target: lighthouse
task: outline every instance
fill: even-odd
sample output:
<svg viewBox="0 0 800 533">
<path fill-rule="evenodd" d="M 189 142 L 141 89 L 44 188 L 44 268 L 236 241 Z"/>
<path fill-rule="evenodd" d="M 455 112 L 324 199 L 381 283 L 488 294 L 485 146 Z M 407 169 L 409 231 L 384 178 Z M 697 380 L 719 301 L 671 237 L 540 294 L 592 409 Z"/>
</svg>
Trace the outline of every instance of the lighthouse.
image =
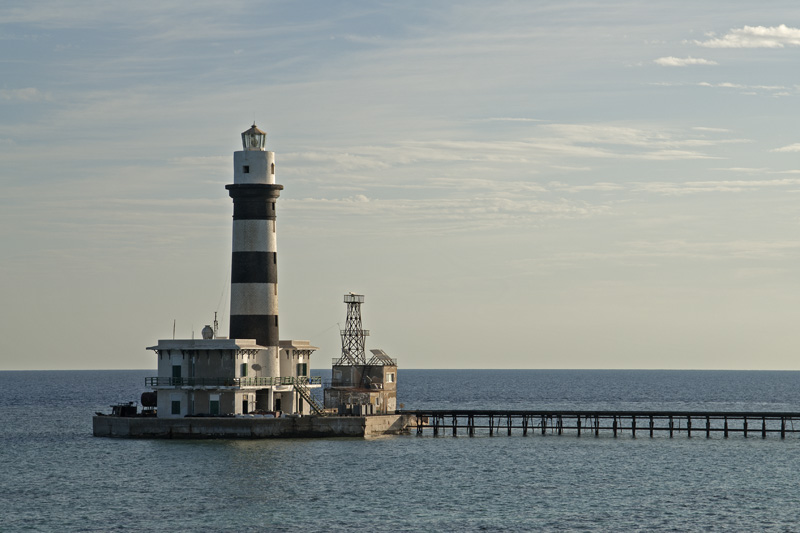
<svg viewBox="0 0 800 533">
<path fill-rule="evenodd" d="M 199 338 L 176 338 L 172 321 L 172 336 L 146 348 L 157 355 L 157 376 L 145 377 L 145 385 L 153 390 L 142 395 L 142 413 L 131 403 L 115 406 L 110 417 L 98 412 L 93 419 L 94 436 L 189 438 L 232 437 L 236 438 L 365 436 L 406 432 L 413 415 L 396 414 L 397 361 L 379 349 L 372 349 L 369 361 L 365 353 L 365 338 L 370 332 L 362 328 L 361 309 L 365 296 L 351 292 L 343 297 L 347 307 L 347 323 L 341 333 L 343 354 L 333 362 L 331 386 L 323 391 L 323 403 L 314 392 L 323 387 L 321 376 L 310 376 L 312 353 L 318 349 L 307 340 L 280 340 L 277 273 L 277 202 L 284 187 L 276 183 L 275 154 L 265 149 L 267 134 L 254 124 L 241 134 L 242 149 L 233 153 L 233 183 L 224 185 L 233 203 L 230 296 L 229 337 L 217 335 L 217 313 L 214 313 L 214 326 L 205 325 Z"/>
<path fill-rule="evenodd" d="M 275 183 L 275 153 L 265 149 L 267 134 L 254 125 L 241 134 L 243 149 L 234 153 L 234 183 L 226 186 L 233 203 L 233 224 L 230 305 L 230 339 L 253 339 L 267 350 L 265 369 L 268 375 L 279 376 L 279 327 L 278 304 L 276 204 L 283 186 Z"/>
<path fill-rule="evenodd" d="M 310 391 L 321 386 L 321 377 L 310 377 L 311 355 L 317 348 L 305 340 L 279 340 L 276 203 L 284 186 L 275 183 L 275 155 L 266 149 L 266 133 L 254 124 L 241 134 L 242 149 L 233 153 L 233 183 L 225 186 L 233 203 L 229 338 L 216 337 L 216 328 L 204 327 L 201 339 L 162 339 L 149 348 L 158 354 L 158 376 L 147 378 L 145 383 L 156 392 L 158 418 L 180 418 L 188 416 L 302 415 L 321 412 L 322 408 Z"/>
</svg>

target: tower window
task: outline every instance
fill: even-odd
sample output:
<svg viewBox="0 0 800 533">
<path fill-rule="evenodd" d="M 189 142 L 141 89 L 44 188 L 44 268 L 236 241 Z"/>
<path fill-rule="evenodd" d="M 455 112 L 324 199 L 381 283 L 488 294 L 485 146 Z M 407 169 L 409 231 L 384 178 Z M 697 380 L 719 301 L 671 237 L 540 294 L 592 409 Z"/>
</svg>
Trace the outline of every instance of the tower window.
<svg viewBox="0 0 800 533">
<path fill-rule="evenodd" d="M 271 174 L 274 175 L 275 173 L 275 165 L 273 162 L 271 165 Z"/>
<path fill-rule="evenodd" d="M 243 173 L 248 174 L 250 171 L 250 167 L 248 165 L 244 165 L 246 166 L 243 166 Z"/>
</svg>

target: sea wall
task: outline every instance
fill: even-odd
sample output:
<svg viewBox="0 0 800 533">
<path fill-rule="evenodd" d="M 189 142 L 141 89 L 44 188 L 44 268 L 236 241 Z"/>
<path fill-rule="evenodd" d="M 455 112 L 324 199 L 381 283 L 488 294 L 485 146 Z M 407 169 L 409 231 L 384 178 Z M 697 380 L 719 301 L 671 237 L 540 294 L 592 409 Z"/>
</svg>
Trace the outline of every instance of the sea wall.
<svg viewBox="0 0 800 533">
<path fill-rule="evenodd" d="M 393 414 L 358 417 L 351 416 L 341 417 L 322 417 L 314 416 L 271 418 L 245 417 L 192 417 L 175 419 L 150 417 L 122 417 L 97 415 L 93 417 L 93 435 L 98 437 L 167 438 L 316 438 L 339 437 L 372 437 L 406 432 L 410 416 Z"/>
</svg>

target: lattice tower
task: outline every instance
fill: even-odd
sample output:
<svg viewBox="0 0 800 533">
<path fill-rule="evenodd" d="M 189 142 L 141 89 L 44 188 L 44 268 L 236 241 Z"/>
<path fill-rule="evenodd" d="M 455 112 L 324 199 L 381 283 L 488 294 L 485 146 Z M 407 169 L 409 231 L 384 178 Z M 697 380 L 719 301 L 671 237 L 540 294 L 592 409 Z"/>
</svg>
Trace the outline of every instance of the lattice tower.
<svg viewBox="0 0 800 533">
<path fill-rule="evenodd" d="M 366 365 L 365 348 L 365 337 L 369 335 L 369 331 L 362 329 L 361 305 L 364 301 L 364 296 L 351 293 L 344 296 L 344 301 L 347 305 L 347 315 L 345 329 L 340 330 L 342 342 L 342 353 L 340 358 L 336 364 L 341 365 Z"/>
</svg>

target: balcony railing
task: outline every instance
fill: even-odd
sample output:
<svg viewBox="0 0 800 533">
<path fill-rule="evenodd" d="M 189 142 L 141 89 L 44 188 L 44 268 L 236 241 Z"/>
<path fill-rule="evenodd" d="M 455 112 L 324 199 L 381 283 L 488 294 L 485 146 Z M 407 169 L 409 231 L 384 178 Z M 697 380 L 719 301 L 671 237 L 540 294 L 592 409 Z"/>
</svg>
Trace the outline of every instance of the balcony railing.
<svg viewBox="0 0 800 533">
<path fill-rule="evenodd" d="M 252 377 L 230 378 L 208 377 L 149 377 L 145 378 L 145 385 L 149 387 L 248 387 L 271 386 L 287 385 L 292 386 L 296 384 L 307 385 L 318 385 L 322 383 L 322 378 L 318 376 L 314 377 Z"/>
</svg>

